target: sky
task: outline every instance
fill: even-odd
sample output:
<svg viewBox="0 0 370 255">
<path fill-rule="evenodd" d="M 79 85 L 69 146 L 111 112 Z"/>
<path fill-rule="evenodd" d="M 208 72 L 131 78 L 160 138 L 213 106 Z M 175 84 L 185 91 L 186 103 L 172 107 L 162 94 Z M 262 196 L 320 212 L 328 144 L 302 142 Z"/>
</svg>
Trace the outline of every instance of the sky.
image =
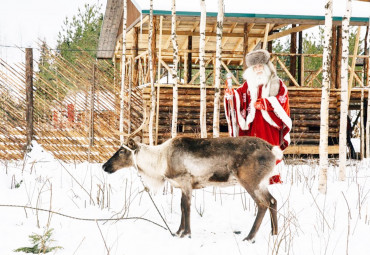
<svg viewBox="0 0 370 255">
<path fill-rule="evenodd" d="M 37 47 L 38 38 L 45 40 L 52 47 L 56 47 L 57 36 L 61 29 L 64 21 L 66 17 L 71 18 L 78 13 L 78 8 L 84 8 L 84 4 L 102 4 L 102 12 L 105 12 L 106 0 L 0 0 L 0 58 L 9 63 L 13 63 L 24 62 L 24 55 L 20 49 L 14 48 L 10 48 L 15 46 L 24 47 Z M 34 56 L 37 57 L 37 52 L 34 51 Z M 10 47 L 3 47 L 5 46 L 12 46 Z"/>
</svg>

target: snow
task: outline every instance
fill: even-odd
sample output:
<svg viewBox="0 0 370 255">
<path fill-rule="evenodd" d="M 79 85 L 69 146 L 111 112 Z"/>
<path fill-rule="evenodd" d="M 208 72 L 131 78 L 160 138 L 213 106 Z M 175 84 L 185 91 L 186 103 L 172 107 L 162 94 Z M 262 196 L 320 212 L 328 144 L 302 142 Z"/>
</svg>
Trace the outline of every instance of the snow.
<svg viewBox="0 0 370 255">
<path fill-rule="evenodd" d="M 24 161 L 1 162 L 0 171 L 0 254 L 24 254 L 12 252 L 17 248 L 31 245 L 27 237 L 33 233 L 43 234 L 48 226 L 49 213 L 16 207 L 5 207 L 1 205 L 17 205 L 42 208 L 77 218 L 92 219 L 102 219 L 122 217 L 134 218 L 117 221 L 92 221 L 74 219 L 55 214 L 51 215 L 49 227 L 54 229 L 52 238 L 56 241 L 49 246 L 63 246 L 51 254 L 109 254 L 136 254 L 273 254 L 370 254 L 370 221 L 369 217 L 370 193 L 369 160 L 357 161 L 349 161 L 347 168 L 347 181 L 337 182 L 337 162 L 333 159 L 328 174 L 328 191 L 326 196 L 318 193 L 318 165 L 316 160 L 303 159 L 288 160 L 278 166 L 284 183 L 269 186 L 270 191 L 278 202 L 279 235 L 271 237 L 268 211 L 253 244 L 241 240 L 247 236 L 255 217 L 255 206 L 248 194 L 238 185 L 226 188 L 209 188 L 193 191 L 191 219 L 192 237 L 183 239 L 171 236 L 170 232 L 155 224 L 165 225 L 136 173 L 134 169 L 123 169 L 110 175 L 102 171 L 101 164 L 66 164 L 55 159 L 37 143 L 33 143 L 33 148 Z M 166 184 L 164 191 L 152 196 L 155 203 L 173 233 L 177 231 L 180 221 L 180 192 Z"/>
</svg>

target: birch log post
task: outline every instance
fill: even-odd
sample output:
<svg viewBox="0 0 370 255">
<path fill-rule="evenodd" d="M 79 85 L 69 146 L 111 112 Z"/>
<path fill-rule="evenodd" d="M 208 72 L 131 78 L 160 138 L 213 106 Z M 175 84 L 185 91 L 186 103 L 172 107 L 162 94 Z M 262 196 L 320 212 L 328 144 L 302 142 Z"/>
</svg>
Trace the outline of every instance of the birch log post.
<svg viewBox="0 0 370 255">
<path fill-rule="evenodd" d="M 217 27 L 216 34 L 216 60 L 215 67 L 216 65 L 215 78 L 215 95 L 214 102 L 213 125 L 213 137 L 219 137 L 219 129 L 220 107 L 220 91 L 221 69 L 221 65 L 222 43 L 222 33 L 223 29 L 224 9 L 224 0 L 219 0 L 218 3 Z"/>
<path fill-rule="evenodd" d="M 155 111 L 156 103 L 156 93 L 154 85 L 154 81 L 153 60 L 152 44 L 153 30 L 153 0 L 150 0 L 150 7 L 149 28 L 148 43 L 149 71 L 149 75 L 151 87 L 151 104 L 149 122 L 149 144 L 152 145 L 154 144 L 153 133 L 153 128 Z"/>
<path fill-rule="evenodd" d="M 159 112 L 159 106 L 160 90 L 161 70 L 162 52 L 162 39 L 163 21 L 163 16 L 160 16 L 160 28 L 159 42 L 159 46 L 158 63 L 157 68 L 158 66 L 157 77 L 158 77 L 157 80 L 158 87 L 157 85 L 156 107 L 156 123 L 155 145 L 159 144 L 158 143 L 158 134 Z"/>
<path fill-rule="evenodd" d="M 125 81 L 126 53 L 126 39 L 127 19 L 127 0 L 124 0 L 123 3 L 124 4 L 123 9 L 123 22 L 122 43 L 122 47 L 121 68 L 121 91 L 120 96 L 121 94 L 120 103 L 120 123 L 119 130 L 121 135 L 120 136 L 120 142 L 123 143 L 124 137 L 123 133 L 124 121 L 124 109 L 125 89 Z"/>
<path fill-rule="evenodd" d="M 344 181 L 346 177 L 346 162 L 347 140 L 347 126 L 348 104 L 349 100 L 348 99 L 349 95 L 348 90 L 348 67 L 349 45 L 349 21 L 351 16 L 352 6 L 352 0 L 347 0 L 345 16 L 343 17 L 342 26 L 342 47 L 341 74 L 341 105 L 340 122 L 339 145 L 339 180 Z"/>
<path fill-rule="evenodd" d="M 172 73 L 173 85 L 173 103 L 172 120 L 171 133 L 171 137 L 173 138 L 177 136 L 177 130 L 178 108 L 178 78 L 177 74 L 178 60 L 178 46 L 176 32 L 176 0 L 172 0 L 172 7 L 171 12 L 172 10 L 171 29 L 171 37 L 173 49 L 173 69 Z"/>
<path fill-rule="evenodd" d="M 325 21 L 324 38 L 323 61 L 323 78 L 322 87 L 321 108 L 320 113 L 321 117 L 320 124 L 320 147 L 319 152 L 320 156 L 319 185 L 318 189 L 321 194 L 326 194 L 327 188 L 327 182 L 328 160 L 328 129 L 329 106 L 330 84 L 330 76 L 329 72 L 330 66 L 330 55 L 331 49 L 330 38 L 332 34 L 331 30 L 332 28 L 332 14 L 333 0 L 327 0 L 325 6 Z"/>
<path fill-rule="evenodd" d="M 206 138 L 207 136 L 206 117 L 206 88 L 205 65 L 205 40 L 206 18 L 206 9 L 205 0 L 200 0 L 201 13 L 200 24 L 200 29 L 199 52 L 200 74 L 200 96 L 201 94 L 200 101 L 200 120 L 201 138 Z"/>
</svg>

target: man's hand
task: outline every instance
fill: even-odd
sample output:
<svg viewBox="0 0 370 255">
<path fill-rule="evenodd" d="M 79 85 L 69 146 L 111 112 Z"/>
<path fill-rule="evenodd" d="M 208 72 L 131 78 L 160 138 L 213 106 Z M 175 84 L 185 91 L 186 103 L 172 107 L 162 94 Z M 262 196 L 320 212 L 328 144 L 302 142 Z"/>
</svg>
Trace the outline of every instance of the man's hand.
<svg viewBox="0 0 370 255">
<path fill-rule="evenodd" d="M 255 109 L 260 110 L 266 110 L 264 99 L 260 98 L 258 99 L 257 100 L 254 105 Z"/>
</svg>

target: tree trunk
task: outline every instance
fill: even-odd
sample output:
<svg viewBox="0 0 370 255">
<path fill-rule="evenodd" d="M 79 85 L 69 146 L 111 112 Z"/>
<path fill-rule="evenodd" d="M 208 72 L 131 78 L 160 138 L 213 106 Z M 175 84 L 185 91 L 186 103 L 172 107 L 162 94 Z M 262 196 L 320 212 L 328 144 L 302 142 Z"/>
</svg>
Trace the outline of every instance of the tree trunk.
<svg viewBox="0 0 370 255">
<path fill-rule="evenodd" d="M 342 22 L 342 49 L 341 74 L 341 107 L 340 122 L 339 145 L 339 180 L 343 182 L 346 178 L 346 162 L 347 140 L 347 123 L 349 95 L 348 90 L 348 67 L 349 45 L 349 21 L 350 19 L 352 6 L 351 5 L 352 0 L 347 0 L 346 12 Z"/>
<path fill-rule="evenodd" d="M 173 138 L 177 136 L 177 130 L 178 108 L 178 78 L 177 74 L 178 60 L 178 46 L 176 32 L 176 0 L 172 0 L 172 18 L 171 33 L 171 37 L 173 49 L 173 70 L 172 74 L 173 84 L 173 107 L 172 120 L 171 137 Z"/>
<path fill-rule="evenodd" d="M 153 34 L 153 0 L 150 0 L 150 12 L 149 25 L 148 46 L 149 66 L 149 72 L 151 88 L 151 104 L 149 122 L 149 144 L 152 145 L 154 144 L 153 133 L 153 128 L 155 111 L 156 103 L 156 93 L 154 85 L 154 81 L 153 60 L 152 44 Z"/>
<path fill-rule="evenodd" d="M 123 18 L 123 22 L 122 43 L 122 49 L 121 70 L 121 86 L 120 113 L 120 131 L 121 135 L 120 136 L 120 142 L 123 143 L 124 138 L 123 134 L 124 122 L 124 114 L 125 84 L 125 77 L 126 57 L 125 52 L 126 54 L 126 43 L 127 15 L 127 0 L 124 0 Z"/>
<path fill-rule="evenodd" d="M 200 0 L 201 9 L 200 30 L 199 52 L 200 72 L 200 95 L 201 93 L 200 102 L 200 120 L 201 138 L 206 138 L 207 136 L 206 119 L 206 87 L 205 64 L 205 39 L 206 17 L 206 9 L 205 0 Z"/>
<path fill-rule="evenodd" d="M 321 117 L 320 128 L 320 166 L 319 181 L 319 185 L 318 189 L 320 193 L 326 194 L 327 188 L 327 181 L 328 159 L 328 128 L 329 106 L 330 84 L 330 76 L 329 72 L 330 68 L 330 58 L 331 46 L 330 41 L 332 25 L 332 4 L 333 0 L 327 0 L 325 6 L 325 23 L 324 38 L 323 61 L 323 77 L 322 92 L 321 109 L 320 113 Z"/>
<path fill-rule="evenodd" d="M 214 104 L 213 125 L 213 137 L 219 137 L 219 129 L 220 107 L 220 87 L 221 69 L 221 65 L 222 43 L 222 33 L 223 29 L 224 9 L 224 0 L 219 0 L 218 3 L 217 29 L 216 32 L 217 36 L 216 41 L 216 60 L 215 67 L 216 65 L 215 80 L 215 93 Z"/>
</svg>

